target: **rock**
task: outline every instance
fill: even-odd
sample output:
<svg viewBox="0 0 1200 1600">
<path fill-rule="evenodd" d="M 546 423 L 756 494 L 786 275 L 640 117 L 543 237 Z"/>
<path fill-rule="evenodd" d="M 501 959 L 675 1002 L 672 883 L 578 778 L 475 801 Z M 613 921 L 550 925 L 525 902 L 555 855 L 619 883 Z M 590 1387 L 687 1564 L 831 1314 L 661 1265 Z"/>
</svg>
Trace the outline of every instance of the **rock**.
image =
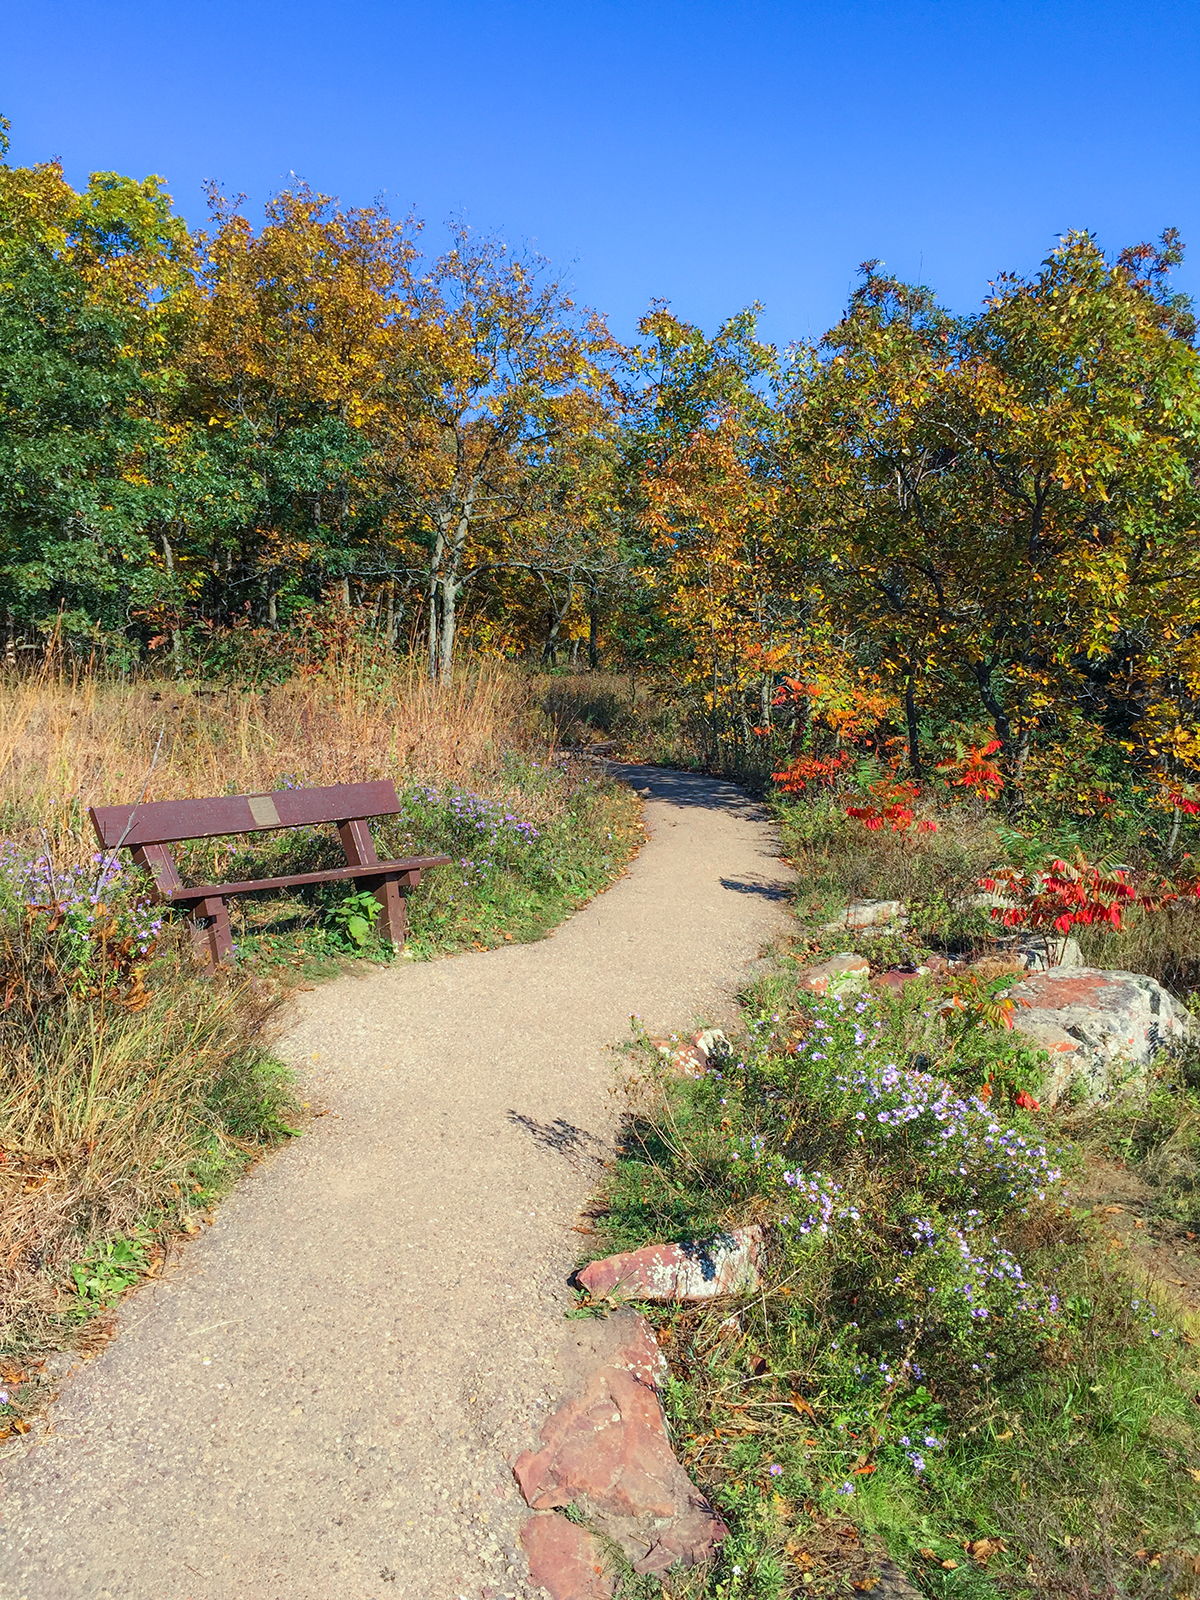
<svg viewBox="0 0 1200 1600">
<path fill-rule="evenodd" d="M 897 924 L 906 921 L 906 909 L 903 903 L 895 900 L 861 900 L 850 903 L 840 918 L 824 926 L 823 932 L 838 932 L 850 928 L 860 929 L 878 927 L 889 924 Z"/>
<path fill-rule="evenodd" d="M 758 1263 L 762 1247 L 762 1229 L 755 1225 L 704 1241 L 655 1245 L 593 1261 L 576 1274 L 576 1281 L 597 1299 L 608 1296 L 655 1301 L 700 1301 L 756 1289 L 759 1282 Z"/>
<path fill-rule="evenodd" d="M 879 974 L 872 982 L 873 987 L 885 989 L 897 994 L 901 993 L 908 984 L 928 975 L 931 969 L 926 965 L 915 969 L 893 968 Z"/>
<path fill-rule="evenodd" d="M 713 1028 L 703 1030 L 695 1035 L 692 1041 L 694 1047 L 702 1056 L 707 1067 L 714 1059 L 721 1056 L 728 1056 L 731 1052 L 731 1043 L 723 1030 Z"/>
<path fill-rule="evenodd" d="M 670 1039 L 655 1039 L 651 1041 L 673 1069 L 686 1076 L 696 1077 L 705 1074 L 714 1059 L 730 1054 L 731 1045 L 724 1031 L 719 1029 L 706 1029 L 696 1034 L 690 1040 Z"/>
<path fill-rule="evenodd" d="M 594 1535 L 556 1512 L 534 1515 L 521 1530 L 521 1540 L 526 1552 L 532 1581 L 548 1591 L 553 1600 L 611 1600 L 615 1586 L 612 1576 L 607 1572 L 600 1544 Z"/>
<path fill-rule="evenodd" d="M 1081 968 L 1084 964 L 1082 952 L 1078 941 L 1072 937 L 1054 937 L 1035 936 L 1021 939 L 1011 949 L 1012 957 L 1028 971 L 1044 971 L 1053 968 Z"/>
<path fill-rule="evenodd" d="M 1085 1102 L 1110 1096 L 1122 1088 L 1143 1082 L 1149 1064 L 1160 1051 L 1179 1046 L 1189 1037 L 1194 1026 L 1187 1012 L 1158 982 L 1141 974 L 1081 968 L 1052 968 L 1028 975 L 1008 991 L 1018 1007 L 1014 1020 L 1017 1029 L 1050 1055 L 1050 1069 L 1039 1099 L 1052 1106 L 1072 1090 Z"/>
<path fill-rule="evenodd" d="M 600 1317 L 572 1320 L 570 1337 L 561 1355 L 569 1386 L 582 1389 L 595 1369 L 606 1366 L 629 1372 L 643 1384 L 658 1391 L 668 1371 L 667 1363 L 650 1324 L 642 1314 L 629 1307 L 619 1307 Z"/>
<path fill-rule="evenodd" d="M 877 1580 L 868 1591 L 874 1600 L 923 1600 L 922 1592 L 912 1582 L 894 1563 L 889 1560 L 881 1564 Z"/>
<path fill-rule="evenodd" d="M 568 1399 L 541 1429 L 541 1449 L 522 1453 L 513 1468 L 524 1499 L 535 1510 L 550 1510 L 576 1503 L 596 1528 L 618 1542 L 638 1573 L 666 1572 L 676 1561 L 690 1567 L 708 1560 L 728 1531 L 673 1455 L 667 1436 L 664 1415 L 655 1389 L 621 1367 L 601 1366 L 593 1371 L 581 1391 Z"/>
<path fill-rule="evenodd" d="M 866 958 L 849 952 L 834 955 L 823 962 L 805 969 L 799 976 L 799 986 L 819 995 L 863 990 L 868 986 L 870 975 L 870 963 Z"/>
</svg>

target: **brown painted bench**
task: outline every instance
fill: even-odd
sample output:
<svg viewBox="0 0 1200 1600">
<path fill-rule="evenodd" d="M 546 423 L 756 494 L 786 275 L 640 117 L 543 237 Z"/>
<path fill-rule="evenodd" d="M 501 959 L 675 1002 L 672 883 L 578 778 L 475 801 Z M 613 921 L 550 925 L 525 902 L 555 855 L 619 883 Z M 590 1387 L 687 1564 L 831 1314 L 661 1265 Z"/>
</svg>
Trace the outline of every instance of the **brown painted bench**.
<svg viewBox="0 0 1200 1600">
<path fill-rule="evenodd" d="M 419 883 L 424 869 L 450 863 L 447 855 L 380 861 L 370 832 L 369 819 L 398 814 L 400 807 L 394 784 L 388 781 L 278 791 L 271 793 L 93 808 L 89 814 L 103 849 L 129 848 L 136 863 L 151 872 L 158 900 L 190 909 L 193 944 L 210 968 L 232 957 L 233 947 L 226 899 L 232 896 L 348 879 L 358 888 L 373 889 L 379 904 L 377 931 L 397 946 L 404 945 L 406 930 L 405 894 Z M 264 879 L 191 886 L 182 883 L 170 845 L 191 840 L 322 824 L 335 823 L 348 864 L 344 867 Z"/>
</svg>

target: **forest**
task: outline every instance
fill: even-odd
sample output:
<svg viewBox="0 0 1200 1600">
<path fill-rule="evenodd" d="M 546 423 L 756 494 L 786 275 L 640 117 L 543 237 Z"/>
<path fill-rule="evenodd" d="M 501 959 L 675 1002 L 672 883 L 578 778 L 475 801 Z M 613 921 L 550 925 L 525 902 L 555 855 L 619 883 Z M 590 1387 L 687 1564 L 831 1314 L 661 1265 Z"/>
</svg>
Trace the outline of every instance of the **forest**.
<svg viewBox="0 0 1200 1600">
<path fill-rule="evenodd" d="M 459 660 L 487 657 L 618 671 L 659 686 L 684 718 L 698 758 L 710 769 L 804 786 L 865 755 L 915 781 L 992 745 L 1008 811 L 1092 819 L 1134 814 L 1170 855 L 1198 791 L 1200 400 L 1193 312 L 1170 282 L 1184 249 L 1174 230 L 1111 256 L 1086 232 L 1060 238 L 1036 273 L 998 275 L 977 312 L 961 315 L 867 261 L 842 320 L 819 341 L 776 349 L 758 335 L 759 307 L 738 310 L 710 335 L 655 303 L 625 346 L 542 259 L 457 223 L 440 255 L 424 253 L 419 220 L 341 204 L 296 182 L 271 200 L 260 225 L 214 186 L 204 227 L 188 227 L 159 179 L 96 173 L 80 191 L 51 163 L 0 167 L 0 590 L 4 657 L 10 669 L 57 652 L 75 666 L 254 685 L 282 681 L 349 632 L 445 681 Z"/>
</svg>

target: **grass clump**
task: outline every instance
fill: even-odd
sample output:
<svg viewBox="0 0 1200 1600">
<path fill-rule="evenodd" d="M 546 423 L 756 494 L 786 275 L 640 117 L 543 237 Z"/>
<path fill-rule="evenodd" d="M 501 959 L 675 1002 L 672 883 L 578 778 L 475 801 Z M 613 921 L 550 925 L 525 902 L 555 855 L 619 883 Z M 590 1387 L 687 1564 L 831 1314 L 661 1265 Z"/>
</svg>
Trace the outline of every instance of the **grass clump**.
<svg viewBox="0 0 1200 1600">
<path fill-rule="evenodd" d="M 796 908 L 801 921 L 835 921 L 850 901 L 862 899 L 899 900 L 907 906 L 913 936 L 943 948 L 970 949 L 986 945 L 990 924 L 986 908 L 977 904 L 980 879 L 1005 858 L 1001 840 L 986 820 L 958 807 L 939 814 L 939 827 L 933 832 L 898 832 L 886 827 L 872 832 L 847 815 L 844 802 L 828 796 L 794 802 L 778 797 L 771 804 L 779 822 L 784 855 L 797 869 L 800 888 Z"/>
<path fill-rule="evenodd" d="M 753 1008 L 746 1039 L 704 1079 L 682 1081 L 654 1074 L 607 1195 L 606 1244 L 619 1248 L 758 1221 L 769 1231 L 768 1273 L 761 1291 L 733 1305 L 652 1309 L 674 1370 L 667 1405 L 680 1458 L 730 1521 L 731 1535 L 711 1572 L 678 1580 L 670 1593 L 763 1599 L 869 1590 L 883 1560 L 894 1559 L 930 1596 L 1069 1596 L 1195 1594 L 1200 1563 L 1200 1423 L 1192 1349 L 1167 1312 L 1112 1269 L 1090 1222 L 1067 1205 L 1061 1178 L 1064 1155 L 1016 1101 L 1019 1083 L 1002 1030 L 976 1027 L 982 1041 L 969 1052 L 934 1007 L 870 997 L 816 1000 L 774 982 L 771 1009 Z"/>
<path fill-rule="evenodd" d="M 251 1158 L 287 1134 L 293 1107 L 287 1072 L 268 1054 L 265 1031 L 273 1003 L 246 981 L 207 979 L 149 901 L 139 875 L 108 862 L 52 874 L 46 861 L 26 863 L 10 847 L 0 864 L 0 979 L 5 999 L 0 1034 L 0 1349 L 21 1352 L 61 1339 L 79 1317 L 112 1298 L 107 1289 L 147 1266 L 150 1236 L 188 1226 L 191 1212 L 215 1200 Z"/>
</svg>

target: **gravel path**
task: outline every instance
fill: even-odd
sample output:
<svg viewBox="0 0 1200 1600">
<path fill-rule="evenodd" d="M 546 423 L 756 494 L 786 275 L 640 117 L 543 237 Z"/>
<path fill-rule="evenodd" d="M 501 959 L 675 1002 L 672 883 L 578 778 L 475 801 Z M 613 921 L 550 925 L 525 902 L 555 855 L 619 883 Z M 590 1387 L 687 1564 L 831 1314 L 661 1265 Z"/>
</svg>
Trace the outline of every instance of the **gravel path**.
<svg viewBox="0 0 1200 1600">
<path fill-rule="evenodd" d="M 331 1112 L 246 1178 L 175 1272 L 124 1302 L 117 1338 L 64 1385 L 48 1436 L 5 1457 L 0 1505 L 0 1598 L 10 1600 L 455 1600 L 528 1595 L 515 1538 L 523 1516 L 507 1463 L 533 1439 L 553 1393 L 568 1275 L 583 1243 L 573 1226 L 609 1149 L 618 1114 L 612 1050 L 638 1012 L 652 1031 L 729 1019 L 737 976 L 782 927 L 786 878 L 762 812 L 730 786 L 684 774 L 634 767 L 617 769 L 647 794 L 648 843 L 625 877 L 543 942 L 343 978 L 306 993 L 282 1050 L 302 1070 L 306 1096 Z"/>
</svg>

